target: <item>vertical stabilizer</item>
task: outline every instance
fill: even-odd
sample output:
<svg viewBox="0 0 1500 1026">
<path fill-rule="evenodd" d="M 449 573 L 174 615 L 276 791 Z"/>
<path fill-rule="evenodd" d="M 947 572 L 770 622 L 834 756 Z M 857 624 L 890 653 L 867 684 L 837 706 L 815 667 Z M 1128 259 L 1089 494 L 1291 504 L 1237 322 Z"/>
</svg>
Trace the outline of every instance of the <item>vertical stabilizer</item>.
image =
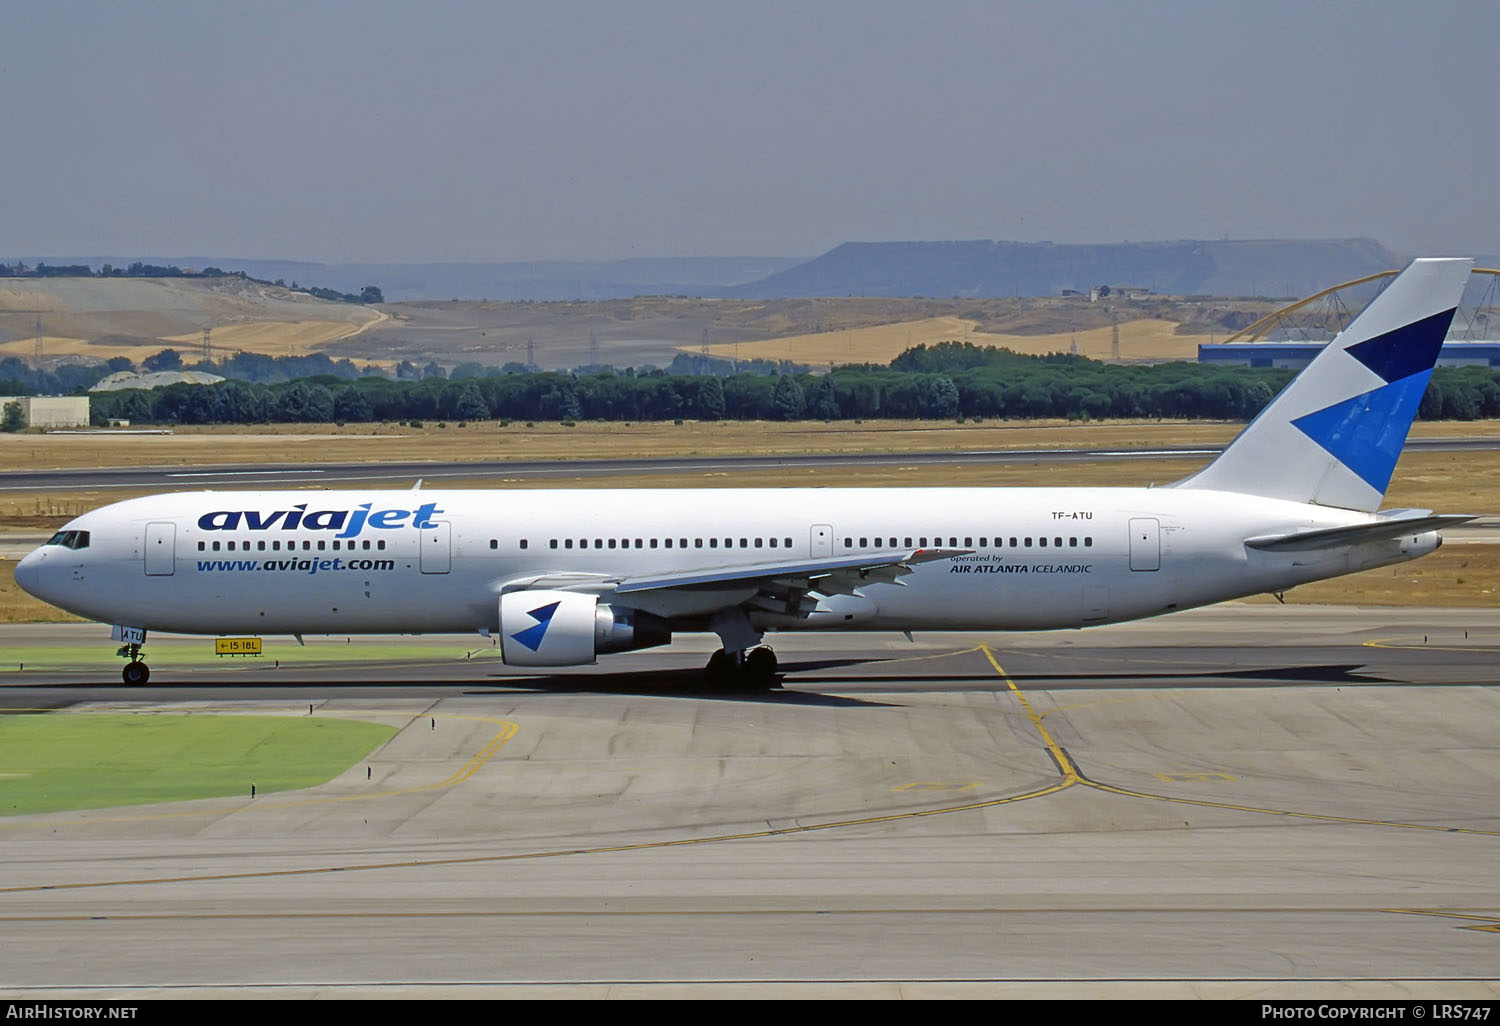
<svg viewBox="0 0 1500 1026">
<path fill-rule="evenodd" d="M 1172 487 L 1229 491 L 1371 512 L 1378 509 L 1439 354 L 1473 263 L 1467 259 L 1429 258 L 1414 261 L 1270 403 L 1211 465 Z"/>
</svg>

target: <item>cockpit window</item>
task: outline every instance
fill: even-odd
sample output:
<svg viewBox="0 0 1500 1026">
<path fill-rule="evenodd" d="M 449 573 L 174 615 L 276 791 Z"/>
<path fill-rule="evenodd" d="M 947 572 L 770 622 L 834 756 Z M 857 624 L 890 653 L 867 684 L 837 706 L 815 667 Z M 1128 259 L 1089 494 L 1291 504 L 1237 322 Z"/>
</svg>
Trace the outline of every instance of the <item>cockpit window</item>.
<svg viewBox="0 0 1500 1026">
<path fill-rule="evenodd" d="M 86 531 L 73 530 L 71 531 L 61 531 L 52 536 L 46 544 L 51 545 L 57 545 L 75 550 L 88 548 L 90 543 L 90 532 Z"/>
</svg>

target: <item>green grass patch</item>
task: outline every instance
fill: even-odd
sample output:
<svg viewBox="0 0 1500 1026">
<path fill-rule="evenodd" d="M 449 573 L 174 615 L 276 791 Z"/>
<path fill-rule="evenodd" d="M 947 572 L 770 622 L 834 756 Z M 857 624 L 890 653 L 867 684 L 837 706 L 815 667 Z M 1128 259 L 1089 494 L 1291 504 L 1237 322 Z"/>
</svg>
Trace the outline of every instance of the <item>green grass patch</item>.
<svg viewBox="0 0 1500 1026">
<path fill-rule="evenodd" d="M 476 635 L 399 638 L 380 636 L 368 638 L 307 638 L 305 646 L 280 635 L 265 637 L 263 656 L 216 656 L 213 637 L 192 638 L 151 634 L 144 648 L 145 656 L 155 678 L 176 669 L 215 669 L 253 671 L 337 663 L 434 661 L 463 661 L 467 652 L 475 659 L 498 659 L 498 650 L 491 642 Z M 76 672 L 102 668 L 109 671 L 105 679 L 115 681 L 126 660 L 116 655 L 119 643 L 110 641 L 106 630 L 87 642 L 9 645 L 0 650 L 0 676 L 23 672 Z"/>
<path fill-rule="evenodd" d="M 225 715 L 53 713 L 0 715 L 0 816 L 247 795 L 253 783 L 258 794 L 309 787 L 326 782 L 358 762 L 396 733 L 396 727 L 344 719 Z"/>
</svg>

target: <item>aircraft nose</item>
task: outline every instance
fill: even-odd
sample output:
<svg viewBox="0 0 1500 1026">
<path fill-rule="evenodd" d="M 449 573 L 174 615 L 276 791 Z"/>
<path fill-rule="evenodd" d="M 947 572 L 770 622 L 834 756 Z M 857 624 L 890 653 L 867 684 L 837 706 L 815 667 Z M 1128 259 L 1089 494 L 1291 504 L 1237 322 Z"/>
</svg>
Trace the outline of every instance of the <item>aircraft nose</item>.
<svg viewBox="0 0 1500 1026">
<path fill-rule="evenodd" d="M 42 597 L 39 592 L 41 567 L 47 555 L 43 550 L 37 549 L 26 555 L 15 567 L 14 576 L 17 583 L 24 591 L 36 597 Z"/>
</svg>

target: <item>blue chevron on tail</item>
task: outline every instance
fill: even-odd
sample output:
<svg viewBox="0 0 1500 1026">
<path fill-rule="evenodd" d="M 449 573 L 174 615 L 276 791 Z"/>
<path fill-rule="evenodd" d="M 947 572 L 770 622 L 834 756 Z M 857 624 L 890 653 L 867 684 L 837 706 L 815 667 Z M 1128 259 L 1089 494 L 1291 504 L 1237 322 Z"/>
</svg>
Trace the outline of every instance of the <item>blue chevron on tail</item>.
<svg viewBox="0 0 1500 1026">
<path fill-rule="evenodd" d="M 1466 259 L 1428 258 L 1414 261 L 1276 397 L 1212 464 L 1173 487 L 1227 491 L 1371 512 L 1378 510 L 1420 403 L 1473 263 Z"/>
</svg>

